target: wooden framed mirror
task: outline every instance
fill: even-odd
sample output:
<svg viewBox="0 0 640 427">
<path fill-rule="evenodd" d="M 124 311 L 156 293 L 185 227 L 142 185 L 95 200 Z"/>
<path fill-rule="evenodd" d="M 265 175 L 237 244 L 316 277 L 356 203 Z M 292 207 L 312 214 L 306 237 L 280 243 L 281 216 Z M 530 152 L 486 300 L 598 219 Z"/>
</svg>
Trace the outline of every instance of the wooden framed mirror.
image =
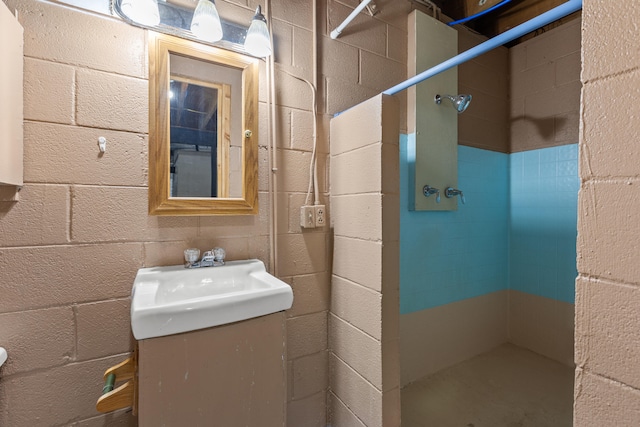
<svg viewBox="0 0 640 427">
<path fill-rule="evenodd" d="M 149 215 L 231 215 L 256 214 L 258 210 L 257 178 L 258 174 L 258 60 L 252 57 L 167 35 L 150 32 L 149 39 Z"/>
</svg>

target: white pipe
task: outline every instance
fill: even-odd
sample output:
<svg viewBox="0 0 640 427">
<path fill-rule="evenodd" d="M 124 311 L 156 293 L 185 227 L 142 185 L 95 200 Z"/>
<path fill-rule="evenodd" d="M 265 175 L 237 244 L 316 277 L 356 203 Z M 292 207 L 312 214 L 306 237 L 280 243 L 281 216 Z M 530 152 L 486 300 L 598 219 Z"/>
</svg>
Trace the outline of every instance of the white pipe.
<svg viewBox="0 0 640 427">
<path fill-rule="evenodd" d="M 334 39 L 338 38 L 341 33 L 348 24 L 373 0 L 363 0 L 345 20 L 335 29 L 330 33 L 330 38 Z"/>
<path fill-rule="evenodd" d="M 582 9 L 582 0 L 570 0 L 534 18 L 484 42 L 429 69 L 381 93 L 388 95 L 393 95 L 427 79 L 476 57 L 517 38 L 536 30 L 543 26 L 555 21 L 581 9 Z"/>
<path fill-rule="evenodd" d="M 266 97 L 267 118 L 266 122 L 267 138 L 266 137 L 267 146 L 268 168 L 269 168 L 268 181 L 269 211 L 270 215 L 269 226 L 269 272 L 274 275 L 275 269 L 275 221 L 276 221 L 273 210 L 274 202 L 274 191 L 273 177 L 271 129 L 272 124 L 270 112 L 271 98 L 271 91 L 267 88 Z M 269 59 L 265 57 L 265 79 L 268 87 L 270 80 L 270 71 L 271 73 Z M 266 7 L 264 12 L 267 13 Z"/>
<path fill-rule="evenodd" d="M 278 246 L 278 156 L 278 152 L 276 120 L 276 101 L 275 78 L 275 60 L 273 54 L 269 56 L 269 66 L 271 70 L 270 76 L 269 87 L 271 103 L 270 108 L 271 131 L 272 155 L 271 170 L 273 186 L 272 203 L 273 222 L 274 234 L 273 246 L 274 252 L 274 268 L 273 272 L 274 276 L 279 277 Z M 271 40 L 271 45 L 274 46 L 273 33 L 273 21 L 271 0 L 265 0 L 265 4 L 268 8 L 269 31 Z"/>
<path fill-rule="evenodd" d="M 317 47 L 318 39 L 317 34 L 317 0 L 313 0 L 312 5 L 313 9 L 312 18 L 313 16 L 312 31 L 312 41 L 313 45 L 312 50 L 312 56 L 313 78 L 312 82 L 313 100 L 312 112 L 313 114 L 313 151 L 312 155 L 314 172 L 313 181 L 314 179 L 314 205 L 320 205 L 318 184 L 317 163 L 317 127 L 318 123 L 317 100 L 318 76 L 318 69 L 317 62 L 318 58 Z"/>
<path fill-rule="evenodd" d="M 278 248 L 277 241 L 278 236 L 277 217 L 278 212 L 277 205 L 277 151 L 277 145 L 275 142 L 275 118 L 272 113 L 272 108 L 275 104 L 273 85 L 274 81 L 273 75 L 275 71 L 272 60 L 273 54 L 265 59 L 267 88 L 267 142 L 269 173 L 269 194 L 270 212 L 269 235 L 269 271 L 277 277 L 278 266 L 277 261 L 277 252 Z M 273 45 L 273 32 L 271 14 L 271 0 L 265 0 L 265 14 L 268 20 L 269 34 L 272 47 Z"/>
<path fill-rule="evenodd" d="M 318 40 L 317 17 L 317 0 L 313 0 L 312 3 L 312 68 L 313 74 L 312 83 L 317 90 L 318 86 Z"/>
</svg>

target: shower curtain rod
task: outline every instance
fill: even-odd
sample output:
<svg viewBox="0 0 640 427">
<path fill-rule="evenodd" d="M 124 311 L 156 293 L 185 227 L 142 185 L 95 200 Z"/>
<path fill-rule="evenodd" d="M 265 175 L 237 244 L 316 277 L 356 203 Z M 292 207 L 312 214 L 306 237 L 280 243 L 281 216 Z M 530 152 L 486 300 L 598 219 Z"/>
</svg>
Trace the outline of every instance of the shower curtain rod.
<svg viewBox="0 0 640 427">
<path fill-rule="evenodd" d="M 339 26 L 332 31 L 331 30 L 330 37 L 334 40 L 338 38 L 344 29 L 364 8 L 368 6 L 368 4 L 373 0 L 363 0 Z"/>
<path fill-rule="evenodd" d="M 581 9 L 582 9 L 582 0 L 570 0 L 562 4 L 525 22 L 478 45 L 443 62 L 405 81 L 382 92 L 387 95 L 393 95 L 427 79 L 476 57 L 486 52 L 524 35 Z"/>
</svg>

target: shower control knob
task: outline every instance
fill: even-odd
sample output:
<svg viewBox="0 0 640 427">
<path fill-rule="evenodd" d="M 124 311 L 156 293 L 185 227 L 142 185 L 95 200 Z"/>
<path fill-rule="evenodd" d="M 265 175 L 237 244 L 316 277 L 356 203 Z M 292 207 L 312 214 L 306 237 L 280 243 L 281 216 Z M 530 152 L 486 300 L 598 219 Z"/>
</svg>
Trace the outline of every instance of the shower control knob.
<svg viewBox="0 0 640 427">
<path fill-rule="evenodd" d="M 465 203 L 465 198 L 463 193 L 461 190 L 455 189 L 451 187 L 447 187 L 445 190 L 445 196 L 448 198 L 455 198 L 455 196 L 460 196 L 460 200 L 464 205 Z"/>
<path fill-rule="evenodd" d="M 441 198 L 440 197 L 440 193 L 439 189 L 432 187 L 426 184 L 423 188 L 423 194 L 425 197 L 429 197 L 433 194 L 436 194 L 436 203 L 440 203 Z"/>
</svg>

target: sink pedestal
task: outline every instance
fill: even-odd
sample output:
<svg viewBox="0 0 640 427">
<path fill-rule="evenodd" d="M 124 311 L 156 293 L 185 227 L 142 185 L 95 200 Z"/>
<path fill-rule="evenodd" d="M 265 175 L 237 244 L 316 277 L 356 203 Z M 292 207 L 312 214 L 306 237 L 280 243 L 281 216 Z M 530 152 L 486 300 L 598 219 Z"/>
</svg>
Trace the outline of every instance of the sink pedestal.
<svg viewBox="0 0 640 427">
<path fill-rule="evenodd" d="M 285 312 L 278 312 L 264 316 L 210 328 L 177 334 L 140 340 L 138 358 L 138 410 L 140 427 L 174 426 L 281 427 L 285 424 L 286 399 L 285 352 Z"/>
</svg>

